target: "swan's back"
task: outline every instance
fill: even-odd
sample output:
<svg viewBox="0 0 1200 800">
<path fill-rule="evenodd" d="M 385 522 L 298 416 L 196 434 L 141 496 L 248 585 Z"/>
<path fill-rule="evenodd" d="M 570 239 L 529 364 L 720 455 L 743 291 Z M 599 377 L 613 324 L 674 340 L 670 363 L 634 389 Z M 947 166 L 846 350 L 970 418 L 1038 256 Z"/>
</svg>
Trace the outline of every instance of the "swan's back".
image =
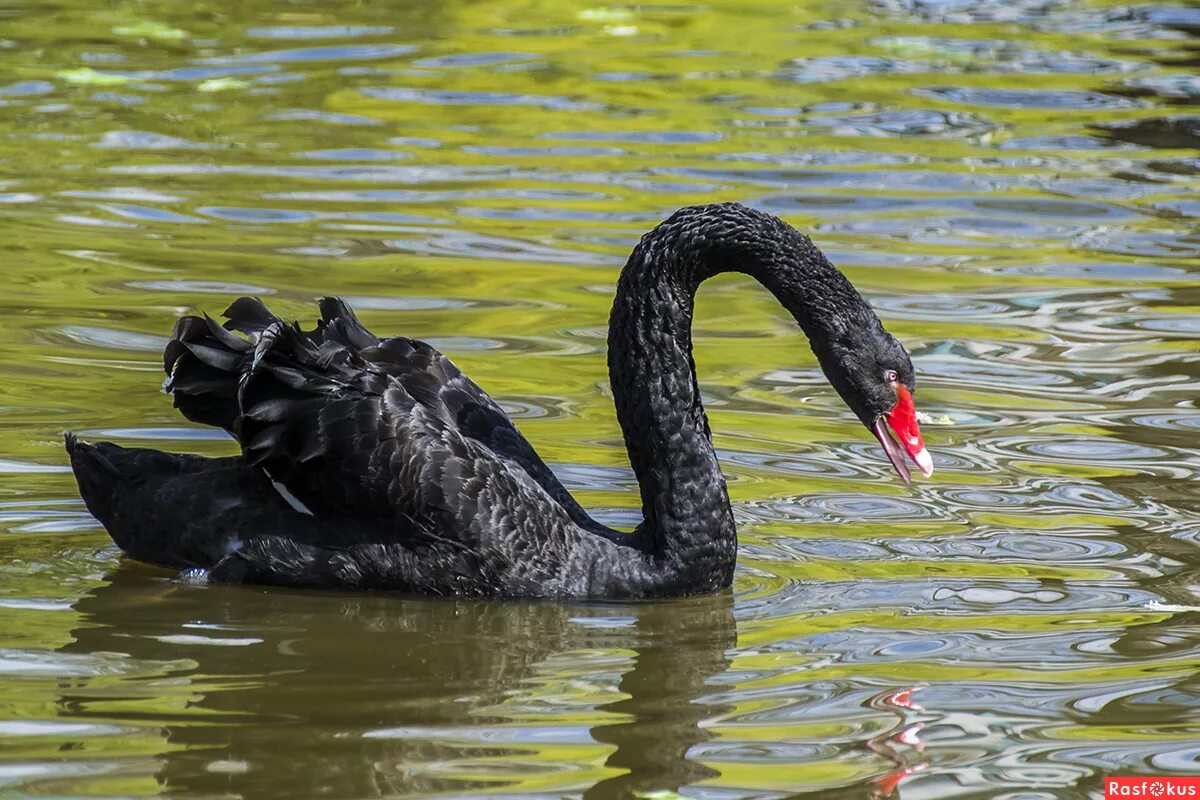
<svg viewBox="0 0 1200 800">
<path fill-rule="evenodd" d="M 261 467 L 315 513 L 357 512 L 418 517 L 430 509 L 463 507 L 482 491 L 480 470 L 496 458 L 520 470 L 577 517 L 587 517 L 493 399 L 433 346 L 404 336 L 381 340 L 368 331 L 343 302 L 333 297 L 320 300 L 321 317 L 316 328 L 307 332 L 272 315 L 258 299 L 243 297 L 225 312 L 228 321 L 223 327 L 210 318 L 183 317 L 163 353 L 169 388 L 180 411 L 193 421 L 224 428 L 238 440 L 248 463 Z"/>
</svg>

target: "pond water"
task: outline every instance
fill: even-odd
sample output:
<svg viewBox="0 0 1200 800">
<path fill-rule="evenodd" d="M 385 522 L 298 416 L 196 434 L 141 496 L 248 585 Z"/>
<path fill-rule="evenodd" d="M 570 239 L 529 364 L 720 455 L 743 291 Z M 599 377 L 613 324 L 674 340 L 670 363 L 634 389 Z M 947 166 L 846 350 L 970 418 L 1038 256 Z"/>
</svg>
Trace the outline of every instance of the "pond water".
<svg viewBox="0 0 1200 800">
<path fill-rule="evenodd" d="M 0 317 L 0 795 L 49 797 L 654 797 L 1102 797 L 1105 774 L 1200 773 L 1200 481 L 1200 300 L 1198 7 L 1056 0 L 900 0 L 603 6 L 579 2 L 82 3 L 17 1 L 0 10 L 0 201 L 4 267 Z M 82 506 L 61 452 L 61 432 L 206 454 L 231 453 L 227 439 L 183 422 L 160 392 L 159 350 L 175 317 L 191 309 L 219 313 L 237 293 L 257 293 L 285 314 L 310 320 L 317 295 L 344 295 L 373 329 L 431 340 L 501 401 L 581 500 L 611 524 L 634 524 L 637 504 L 606 385 L 604 339 L 615 276 L 637 237 L 679 206 L 718 200 L 747 201 L 807 231 L 851 277 L 913 354 L 935 475 L 906 491 L 871 438 L 826 385 L 802 337 L 767 293 L 738 276 L 707 284 L 697 304 L 696 359 L 742 536 L 735 589 L 714 597 L 635 605 L 444 601 L 178 585 L 163 571 L 125 561 Z"/>
</svg>

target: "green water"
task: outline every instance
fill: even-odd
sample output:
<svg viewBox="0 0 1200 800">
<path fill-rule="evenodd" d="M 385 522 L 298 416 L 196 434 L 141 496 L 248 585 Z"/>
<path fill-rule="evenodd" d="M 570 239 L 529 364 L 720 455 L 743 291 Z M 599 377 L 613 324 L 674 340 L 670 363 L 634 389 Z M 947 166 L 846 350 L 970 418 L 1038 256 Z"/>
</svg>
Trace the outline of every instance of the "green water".
<svg viewBox="0 0 1200 800">
<path fill-rule="evenodd" d="M 1200 8 L 1050 0 L 839 3 L 726 2 L 608 7 L 581 2 L 307 3 L 16 3 L 0 8 L 0 789 L 2 797 L 618 797 L 771 798 L 811 792 L 822 797 L 1100 798 L 1105 774 L 1200 773 L 1200 549 L 1198 228 Z M 728 276 L 703 288 L 695 331 L 700 377 L 742 535 L 735 590 L 715 597 L 654 604 L 475 603 L 175 585 L 164 572 L 125 562 L 81 505 L 60 448 L 61 432 L 207 454 L 232 452 L 220 435 L 185 424 L 160 392 L 159 348 L 175 317 L 254 292 L 288 315 L 312 318 L 314 296 L 342 294 L 374 330 L 430 339 L 500 400 L 586 506 L 611 525 L 633 524 L 638 503 L 607 393 L 603 339 L 615 275 L 636 238 L 679 205 L 720 200 L 748 201 L 809 232 L 864 292 L 913 354 L 935 476 L 906 491 L 869 435 L 840 403 L 782 309 L 748 280 Z"/>
</svg>

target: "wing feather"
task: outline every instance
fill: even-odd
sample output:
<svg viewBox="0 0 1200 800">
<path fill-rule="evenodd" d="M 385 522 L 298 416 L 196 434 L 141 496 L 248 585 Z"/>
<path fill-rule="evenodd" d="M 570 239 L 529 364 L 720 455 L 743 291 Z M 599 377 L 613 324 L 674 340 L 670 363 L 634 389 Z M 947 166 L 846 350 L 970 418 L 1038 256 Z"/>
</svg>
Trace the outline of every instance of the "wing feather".
<svg viewBox="0 0 1200 800">
<path fill-rule="evenodd" d="M 240 298 L 227 309 L 224 327 L 207 318 L 189 317 L 179 322 L 163 356 L 176 406 L 190 419 L 226 428 L 241 443 L 245 459 L 264 469 L 318 515 L 355 513 L 429 520 L 432 534 L 476 547 L 480 536 L 505 535 L 516 527 L 530 527 L 526 509 L 537 509 L 541 528 L 593 524 L 497 404 L 448 359 L 427 343 L 402 337 L 381 340 L 367 330 L 343 301 L 330 297 L 320 301 L 321 320 L 312 332 L 276 318 L 257 298 Z M 561 537 L 543 531 L 535 551 Z"/>
</svg>

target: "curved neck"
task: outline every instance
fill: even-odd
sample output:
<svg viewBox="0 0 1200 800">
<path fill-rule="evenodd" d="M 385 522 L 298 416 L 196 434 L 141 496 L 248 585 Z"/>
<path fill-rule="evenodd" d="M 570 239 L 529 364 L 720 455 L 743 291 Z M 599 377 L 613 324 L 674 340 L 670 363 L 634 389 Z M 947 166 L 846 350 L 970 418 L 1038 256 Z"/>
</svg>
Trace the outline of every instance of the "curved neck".
<svg viewBox="0 0 1200 800">
<path fill-rule="evenodd" d="M 736 532 L 726 487 L 713 447 L 695 375 L 691 335 L 694 296 L 702 280 L 725 271 L 739 271 L 755 277 L 783 303 L 804 330 L 818 354 L 845 328 L 876 318 L 850 284 L 805 237 L 776 218 L 734 203 L 682 209 L 642 238 L 622 271 L 610 320 L 608 362 L 617 415 L 641 493 L 644 521 L 638 532 L 641 546 L 687 573 L 695 591 L 729 585 L 736 556 Z"/>
</svg>

